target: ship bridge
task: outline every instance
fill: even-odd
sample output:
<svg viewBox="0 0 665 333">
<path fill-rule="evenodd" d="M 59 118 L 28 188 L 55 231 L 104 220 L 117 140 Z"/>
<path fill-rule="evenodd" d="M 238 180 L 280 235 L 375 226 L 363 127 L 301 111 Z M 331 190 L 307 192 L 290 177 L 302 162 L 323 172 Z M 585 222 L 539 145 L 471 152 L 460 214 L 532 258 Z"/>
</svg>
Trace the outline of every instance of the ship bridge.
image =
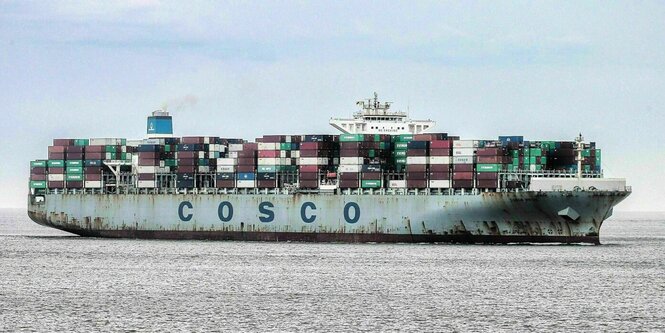
<svg viewBox="0 0 665 333">
<path fill-rule="evenodd" d="M 360 111 L 353 114 L 353 118 L 330 118 L 330 124 L 337 129 L 346 134 L 390 134 L 394 135 L 403 134 L 418 134 L 427 132 L 430 128 L 434 127 L 435 122 L 431 120 L 413 120 L 409 118 L 407 114 L 401 111 L 395 111 L 389 110 L 392 103 L 388 102 L 380 103 L 376 91 L 373 99 L 368 99 L 355 103 L 360 107 Z"/>
</svg>

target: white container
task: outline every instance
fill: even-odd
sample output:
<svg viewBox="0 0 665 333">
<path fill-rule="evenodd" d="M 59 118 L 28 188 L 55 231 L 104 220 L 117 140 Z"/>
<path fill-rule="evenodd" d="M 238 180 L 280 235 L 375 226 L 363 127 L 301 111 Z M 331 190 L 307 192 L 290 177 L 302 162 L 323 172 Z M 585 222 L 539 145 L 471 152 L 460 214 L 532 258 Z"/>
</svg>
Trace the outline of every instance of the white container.
<svg viewBox="0 0 665 333">
<path fill-rule="evenodd" d="M 198 166 L 198 172 L 201 173 L 209 173 L 210 171 L 210 167 L 208 166 Z"/>
<path fill-rule="evenodd" d="M 48 181 L 64 181 L 64 174 L 48 174 Z"/>
<path fill-rule="evenodd" d="M 451 164 L 452 160 L 451 156 L 430 156 L 429 159 L 429 164 Z"/>
<path fill-rule="evenodd" d="M 364 160 L 364 158 L 362 157 L 340 157 L 339 165 L 359 165 L 363 164 Z"/>
<path fill-rule="evenodd" d="M 300 151 L 298 150 L 294 150 L 296 151 L 291 151 L 291 158 L 299 158 L 300 156 Z"/>
<path fill-rule="evenodd" d="M 476 140 L 454 140 L 453 143 L 453 149 L 456 148 L 471 148 L 478 147 L 478 141 Z"/>
<path fill-rule="evenodd" d="M 450 188 L 451 186 L 451 181 L 449 180 L 430 180 L 429 183 L 429 187 L 432 188 Z"/>
<path fill-rule="evenodd" d="M 238 157 L 238 152 L 234 151 L 229 151 L 228 155 L 227 153 L 227 158 L 232 158 L 237 159 Z"/>
<path fill-rule="evenodd" d="M 258 158 L 257 161 L 257 165 L 279 165 L 280 161 L 280 159 L 278 158 Z"/>
<path fill-rule="evenodd" d="M 217 172 L 224 173 L 231 173 L 236 171 L 236 167 L 232 165 L 217 165 L 216 170 Z"/>
<path fill-rule="evenodd" d="M 326 157 L 302 157 L 300 158 L 299 159 L 299 165 L 324 165 L 328 164 L 328 158 Z"/>
<path fill-rule="evenodd" d="M 289 151 L 283 150 L 278 151 L 280 152 L 280 158 L 286 158 L 287 156 L 287 152 Z"/>
<path fill-rule="evenodd" d="M 139 180 L 137 186 L 139 188 L 156 188 L 157 186 L 156 184 L 157 182 L 153 180 Z"/>
<path fill-rule="evenodd" d="M 235 158 L 218 158 L 217 161 L 217 165 L 232 166 L 237 165 L 237 159 Z"/>
<path fill-rule="evenodd" d="M 121 145 L 122 143 L 122 139 L 116 138 L 92 138 L 90 139 L 89 140 L 89 145 Z"/>
<path fill-rule="evenodd" d="M 294 159 L 288 158 L 280 158 L 279 161 L 279 165 L 295 165 Z"/>
<path fill-rule="evenodd" d="M 229 151 L 233 151 L 237 152 L 238 151 L 242 151 L 243 149 L 243 144 L 229 144 Z"/>
<path fill-rule="evenodd" d="M 473 164 L 474 162 L 474 156 L 456 156 L 452 158 L 452 164 Z"/>
<path fill-rule="evenodd" d="M 338 170 L 339 173 L 349 172 L 356 173 L 361 171 L 361 165 L 347 165 L 341 164 L 343 165 L 339 165 Z"/>
<path fill-rule="evenodd" d="M 147 139 L 143 140 L 127 140 L 126 143 L 127 146 L 136 147 L 137 147 L 142 144 L 149 144 L 145 142 L 151 140 L 153 140 L 160 141 L 157 139 Z"/>
<path fill-rule="evenodd" d="M 87 188 L 101 188 L 102 186 L 102 182 L 100 181 L 84 181 L 84 187 Z"/>
<path fill-rule="evenodd" d="M 473 148 L 453 148 L 453 156 L 473 156 L 475 153 L 475 149 Z"/>
<path fill-rule="evenodd" d="M 277 143 L 272 143 L 274 142 L 267 143 L 259 142 L 257 145 L 258 150 L 278 150 L 279 148 L 279 146 L 277 146 Z"/>
<path fill-rule="evenodd" d="M 406 158 L 406 164 L 418 165 L 427 164 L 428 162 L 428 157 L 426 156 L 410 156 Z"/>
<path fill-rule="evenodd" d="M 390 180 L 388 184 L 388 187 L 391 188 L 406 188 L 406 180 Z"/>
<path fill-rule="evenodd" d="M 236 185 L 239 188 L 252 188 L 256 187 L 256 185 L 255 180 L 237 180 Z"/>
<path fill-rule="evenodd" d="M 157 172 L 159 168 L 156 166 L 137 166 L 137 173 L 157 173 Z"/>
</svg>

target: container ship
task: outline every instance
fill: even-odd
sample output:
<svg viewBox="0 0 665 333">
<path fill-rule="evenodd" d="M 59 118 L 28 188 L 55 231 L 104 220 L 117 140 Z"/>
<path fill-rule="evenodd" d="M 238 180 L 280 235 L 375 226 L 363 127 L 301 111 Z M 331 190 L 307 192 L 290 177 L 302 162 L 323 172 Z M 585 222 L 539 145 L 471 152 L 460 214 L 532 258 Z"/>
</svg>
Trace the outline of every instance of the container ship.
<svg viewBox="0 0 665 333">
<path fill-rule="evenodd" d="M 48 159 L 30 161 L 28 215 L 36 223 L 88 237 L 270 241 L 352 242 L 542 243 L 600 243 L 599 234 L 603 221 L 610 217 L 614 207 L 632 192 L 625 179 L 603 178 L 600 151 L 594 142 L 585 143 L 581 134 L 571 141 L 529 141 L 520 136 L 502 136 L 489 140 L 471 140 L 432 131 L 435 121 L 413 120 L 404 112 L 390 110 L 391 103 L 381 103 L 375 94 L 373 98 L 358 102 L 359 110 L 349 118 L 331 118 L 330 123 L 340 134 L 266 135 L 252 141 L 214 136 L 179 137 L 173 136 L 173 118 L 167 111 L 155 111 L 148 117 L 146 138 L 138 140 L 117 138 L 55 139 L 48 149 Z"/>
</svg>

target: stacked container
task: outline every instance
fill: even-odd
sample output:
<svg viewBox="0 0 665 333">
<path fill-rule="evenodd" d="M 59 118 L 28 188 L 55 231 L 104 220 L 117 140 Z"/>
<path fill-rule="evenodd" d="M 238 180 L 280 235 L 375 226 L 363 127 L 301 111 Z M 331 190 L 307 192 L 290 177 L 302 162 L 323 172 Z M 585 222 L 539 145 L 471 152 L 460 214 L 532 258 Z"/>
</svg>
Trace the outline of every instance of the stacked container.
<svg viewBox="0 0 665 333">
<path fill-rule="evenodd" d="M 450 169 L 452 164 L 452 159 L 451 155 L 452 151 L 452 140 L 443 140 L 439 139 L 430 141 L 429 154 L 429 188 L 449 188 L 452 186 Z"/>
<path fill-rule="evenodd" d="M 486 142 L 485 148 L 478 148 L 477 152 L 476 177 L 476 187 L 479 188 L 484 189 L 499 188 L 499 172 L 505 170 L 510 160 L 509 152 L 507 148 L 501 146 L 501 142 Z"/>
<path fill-rule="evenodd" d="M 29 185 L 31 189 L 43 189 L 47 188 L 47 160 L 36 160 L 30 162 L 30 181 Z"/>
<path fill-rule="evenodd" d="M 453 140 L 453 157 L 452 161 L 453 169 L 453 180 L 452 184 L 453 188 L 458 188 L 469 189 L 474 187 L 475 155 L 476 150 L 479 145 L 479 141 L 471 140 Z"/>
<path fill-rule="evenodd" d="M 333 169 L 336 146 L 335 136 L 318 136 L 305 136 L 300 144 L 300 148 L 298 161 L 299 175 L 298 183 L 300 188 L 313 189 L 318 188 L 322 181 L 328 176 L 328 172 Z"/>
</svg>

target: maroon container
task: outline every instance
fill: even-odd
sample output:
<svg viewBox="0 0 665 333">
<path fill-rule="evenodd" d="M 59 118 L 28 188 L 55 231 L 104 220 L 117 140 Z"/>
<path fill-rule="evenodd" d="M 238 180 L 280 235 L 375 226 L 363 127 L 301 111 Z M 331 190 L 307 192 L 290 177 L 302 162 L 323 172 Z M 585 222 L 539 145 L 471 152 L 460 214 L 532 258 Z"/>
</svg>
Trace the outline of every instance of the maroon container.
<svg viewBox="0 0 665 333">
<path fill-rule="evenodd" d="M 86 159 L 91 160 L 103 160 L 106 158 L 105 153 L 101 152 L 86 152 L 85 155 Z"/>
<path fill-rule="evenodd" d="M 240 165 L 255 165 L 256 163 L 256 159 L 254 158 L 238 158 L 237 160 L 237 164 Z"/>
<path fill-rule="evenodd" d="M 319 174 L 318 172 L 302 172 L 300 173 L 299 174 L 299 179 L 302 180 L 318 180 Z"/>
<path fill-rule="evenodd" d="M 49 181 L 47 186 L 48 186 L 49 189 L 61 189 L 65 187 L 65 182 L 63 181 Z"/>
<path fill-rule="evenodd" d="M 47 175 L 45 174 L 31 174 L 30 176 L 30 180 L 37 181 L 43 181 L 47 180 Z"/>
<path fill-rule="evenodd" d="M 280 157 L 280 151 L 278 150 L 259 150 L 258 153 L 258 157 L 261 158 L 276 158 Z"/>
<path fill-rule="evenodd" d="M 462 180 L 456 179 L 458 180 L 453 180 L 452 187 L 455 188 L 463 188 L 468 189 L 473 188 L 473 180 Z"/>
<path fill-rule="evenodd" d="M 356 150 L 360 148 L 361 148 L 361 142 L 340 142 L 339 144 L 340 150 Z M 304 143 L 301 144 L 301 148 L 302 150 L 302 145 L 306 144 Z"/>
<path fill-rule="evenodd" d="M 89 153 L 104 153 L 105 151 L 105 146 L 101 145 L 95 145 L 91 146 L 88 146 L 84 147 L 84 150 L 86 154 Z"/>
<path fill-rule="evenodd" d="M 452 146 L 452 141 L 448 140 L 434 140 L 430 142 L 430 148 L 433 149 L 450 149 Z"/>
<path fill-rule="evenodd" d="M 508 181 L 505 183 L 505 187 L 508 188 L 520 188 L 522 187 L 522 183 L 518 181 Z"/>
<path fill-rule="evenodd" d="M 416 141 L 436 141 L 444 139 L 447 137 L 447 133 L 428 133 L 426 134 L 417 134 L 413 136 L 413 140 Z"/>
<path fill-rule="evenodd" d="M 184 144 L 203 144 L 205 140 L 205 138 L 200 136 L 195 136 L 193 137 L 182 137 L 181 139 L 181 143 Z"/>
<path fill-rule="evenodd" d="M 322 150 L 300 150 L 300 157 L 328 157 L 332 155 L 332 151 L 325 150 L 321 151 Z"/>
<path fill-rule="evenodd" d="M 83 188 L 83 181 L 67 181 L 65 185 L 66 185 L 66 188 Z"/>
<path fill-rule="evenodd" d="M 48 173 L 51 174 L 64 174 L 65 172 L 65 168 L 63 167 L 52 167 L 48 168 Z"/>
<path fill-rule="evenodd" d="M 262 138 L 262 142 L 269 143 L 276 143 L 285 142 L 286 140 L 286 136 L 284 135 L 264 135 Z"/>
<path fill-rule="evenodd" d="M 302 188 L 318 188 L 319 186 L 319 181 L 317 180 L 300 180 L 299 183 L 299 187 Z"/>
<path fill-rule="evenodd" d="M 369 150 L 359 149 L 343 149 L 345 150 L 340 150 L 340 157 L 359 157 L 368 158 L 369 156 Z M 301 153 L 302 155 L 302 150 Z"/>
<path fill-rule="evenodd" d="M 382 173 L 380 172 L 364 172 L 363 174 L 362 172 L 361 179 L 364 180 L 381 180 Z"/>
<path fill-rule="evenodd" d="M 138 175 L 138 179 L 139 181 L 146 180 L 155 180 L 155 174 L 153 173 L 139 173 Z"/>
<path fill-rule="evenodd" d="M 180 158 L 187 158 L 191 159 L 194 158 L 198 158 L 198 152 L 192 151 L 180 151 L 177 153 L 177 157 Z M 141 156 L 141 153 L 139 153 L 139 156 Z"/>
<path fill-rule="evenodd" d="M 216 187 L 219 188 L 234 188 L 236 184 L 235 185 L 235 180 L 217 180 L 216 183 Z"/>
<path fill-rule="evenodd" d="M 416 188 L 420 189 L 427 188 L 427 180 L 421 179 L 407 179 L 406 184 L 407 188 Z"/>
<path fill-rule="evenodd" d="M 427 172 L 407 172 L 406 177 L 407 181 L 410 180 L 426 180 L 428 175 Z"/>
<path fill-rule="evenodd" d="M 69 153 L 83 153 L 84 151 L 84 147 L 82 146 L 69 146 L 66 148 L 66 152 Z"/>
<path fill-rule="evenodd" d="M 103 176 L 99 173 L 94 173 L 96 174 L 84 174 L 84 177 L 85 181 L 101 181 L 102 177 Z"/>
<path fill-rule="evenodd" d="M 430 172 L 429 177 L 430 180 L 450 180 L 451 176 L 449 172 Z"/>
<path fill-rule="evenodd" d="M 243 151 L 256 151 L 258 147 L 258 144 L 256 143 L 243 143 Z"/>
<path fill-rule="evenodd" d="M 196 172 L 197 168 L 197 166 L 187 165 L 179 165 L 177 168 L 178 173 L 192 173 Z"/>
<path fill-rule="evenodd" d="M 143 159 L 139 158 L 138 163 L 139 166 L 159 166 L 159 162 L 161 162 L 157 159 Z"/>
<path fill-rule="evenodd" d="M 84 173 L 87 174 L 101 174 L 102 170 L 102 167 L 84 167 Z"/>
<path fill-rule="evenodd" d="M 67 147 L 65 146 L 49 146 L 48 149 L 48 153 L 65 153 Z"/>
<path fill-rule="evenodd" d="M 331 142 L 302 142 L 299 147 L 300 150 L 329 150 L 333 148 Z"/>
<path fill-rule="evenodd" d="M 353 180 L 357 182 L 359 179 L 360 173 L 350 172 L 344 172 L 339 174 L 339 178 L 342 180 Z"/>
<path fill-rule="evenodd" d="M 449 172 L 450 170 L 450 164 L 430 164 L 429 167 L 429 171 L 432 172 Z"/>
<path fill-rule="evenodd" d="M 73 146 L 74 144 L 74 139 L 53 139 L 53 145 L 56 146 Z"/>
<path fill-rule="evenodd" d="M 479 180 L 497 180 L 498 178 L 498 173 L 490 172 L 480 172 L 476 174 L 476 178 Z"/>
<path fill-rule="evenodd" d="M 46 174 L 46 167 L 32 167 L 30 170 L 31 175 L 41 175 Z"/>
<path fill-rule="evenodd" d="M 257 183 L 257 187 L 260 188 L 276 188 L 277 186 L 277 181 L 275 180 L 258 180 Z"/>
<path fill-rule="evenodd" d="M 408 149 L 406 152 L 407 156 L 427 156 L 427 149 Z"/>
<path fill-rule="evenodd" d="M 507 154 L 507 150 L 503 148 L 478 148 L 476 154 L 479 156 L 502 156 Z"/>
<path fill-rule="evenodd" d="M 425 164 L 410 164 L 406 165 L 406 171 L 409 172 L 426 172 L 427 170 L 427 165 Z"/>
<path fill-rule="evenodd" d="M 472 164 L 454 164 L 453 167 L 453 171 L 456 172 L 473 172 L 474 170 L 474 165 Z"/>
<path fill-rule="evenodd" d="M 256 166 L 254 165 L 238 165 L 236 168 L 237 172 L 242 173 L 250 172 L 254 172 L 256 170 Z"/>
<path fill-rule="evenodd" d="M 496 180 L 478 180 L 476 186 L 478 188 L 483 188 L 481 189 L 489 188 L 487 189 L 494 188 L 498 188 L 498 181 Z"/>
<path fill-rule="evenodd" d="M 358 185 L 360 185 L 358 180 L 342 179 L 339 183 L 339 187 L 344 189 L 345 188 L 357 188 L 361 187 Z"/>
<path fill-rule="evenodd" d="M 429 155 L 432 156 L 451 156 L 451 150 L 449 149 L 438 148 L 434 149 L 430 149 L 429 151 Z"/>
<path fill-rule="evenodd" d="M 256 155 L 256 150 L 245 150 L 247 151 L 243 151 L 237 152 L 238 159 L 239 158 L 255 158 L 257 154 Z"/>
<path fill-rule="evenodd" d="M 53 160 L 64 160 L 65 158 L 65 153 L 50 153 L 49 151 L 48 155 L 48 159 Z"/>
<path fill-rule="evenodd" d="M 158 152 L 139 152 L 138 155 L 139 159 L 159 159 L 160 155 L 160 153 Z"/>
<path fill-rule="evenodd" d="M 65 155 L 67 160 L 82 160 L 83 158 L 83 153 L 73 153 L 67 152 Z"/>
<path fill-rule="evenodd" d="M 472 172 L 453 172 L 453 180 L 473 180 L 474 173 Z"/>
<path fill-rule="evenodd" d="M 507 159 L 511 158 L 510 157 L 504 156 L 477 156 L 477 163 L 483 163 L 502 164 L 507 163 Z"/>
</svg>

